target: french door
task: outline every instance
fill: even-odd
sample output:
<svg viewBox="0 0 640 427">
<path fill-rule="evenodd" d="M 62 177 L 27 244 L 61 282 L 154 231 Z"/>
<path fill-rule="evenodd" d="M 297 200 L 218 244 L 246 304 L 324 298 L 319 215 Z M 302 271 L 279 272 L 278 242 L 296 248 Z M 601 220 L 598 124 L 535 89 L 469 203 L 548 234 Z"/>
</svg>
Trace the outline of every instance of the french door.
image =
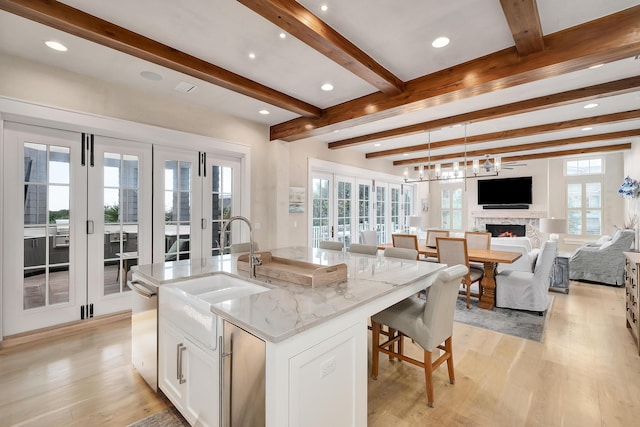
<svg viewBox="0 0 640 427">
<path fill-rule="evenodd" d="M 208 152 L 201 152 L 165 147 L 154 148 L 154 173 L 156 177 L 154 184 L 154 228 L 156 232 L 154 238 L 154 262 L 176 261 L 193 258 L 201 258 L 220 254 L 221 230 L 226 220 L 241 213 L 241 207 L 239 195 L 241 186 L 241 163 L 238 159 L 225 157 Z M 242 236 L 249 236 L 239 228 L 240 223 L 235 223 L 226 233 L 225 250 L 237 239 L 239 243 Z"/>
<path fill-rule="evenodd" d="M 6 210 L 3 227 L 5 261 L 3 275 L 3 334 L 8 335 L 131 308 L 126 280 L 130 266 L 139 261 L 150 262 L 150 245 L 138 243 L 150 238 L 150 146 L 92 135 L 6 122 L 3 136 L 5 147 L 3 186 Z"/>
<path fill-rule="evenodd" d="M 368 228 L 371 222 L 371 201 L 370 197 L 371 187 L 371 181 L 358 181 L 353 177 L 342 176 L 331 174 L 315 172 L 312 179 L 312 190 L 311 247 L 318 247 L 321 240 L 333 240 L 341 242 L 347 247 L 352 243 L 359 243 L 359 231 Z"/>
</svg>

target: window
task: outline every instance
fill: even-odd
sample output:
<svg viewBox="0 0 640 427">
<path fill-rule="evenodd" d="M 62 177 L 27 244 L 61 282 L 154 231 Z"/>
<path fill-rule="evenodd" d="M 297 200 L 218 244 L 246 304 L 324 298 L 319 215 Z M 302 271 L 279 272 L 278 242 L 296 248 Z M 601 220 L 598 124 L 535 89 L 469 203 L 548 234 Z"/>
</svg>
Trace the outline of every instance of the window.
<svg viewBox="0 0 640 427">
<path fill-rule="evenodd" d="M 602 227 L 602 182 L 572 182 L 567 184 L 567 202 L 568 234 L 579 235 L 600 235 Z"/>
<path fill-rule="evenodd" d="M 565 174 L 568 176 L 586 175 L 601 174 L 603 173 L 603 158 L 584 158 L 586 159 L 567 160 L 565 163 Z"/>
<path fill-rule="evenodd" d="M 441 225 L 442 229 L 453 230 L 462 230 L 463 228 L 462 220 L 463 216 L 463 188 L 449 188 L 441 190 Z"/>
<path fill-rule="evenodd" d="M 570 159 L 565 161 L 565 173 L 568 178 L 567 189 L 567 212 L 568 234 L 575 235 L 600 235 L 602 231 L 602 179 L 593 175 L 602 175 L 604 171 L 604 162 L 602 157 L 594 157 L 592 158 Z"/>
</svg>

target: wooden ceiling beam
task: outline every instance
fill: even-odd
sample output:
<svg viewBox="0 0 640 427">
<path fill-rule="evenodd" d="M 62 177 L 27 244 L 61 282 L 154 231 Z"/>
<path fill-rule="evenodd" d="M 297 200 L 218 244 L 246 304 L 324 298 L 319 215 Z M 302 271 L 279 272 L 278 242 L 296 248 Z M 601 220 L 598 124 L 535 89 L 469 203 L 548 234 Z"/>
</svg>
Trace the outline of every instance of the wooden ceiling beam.
<svg viewBox="0 0 640 427">
<path fill-rule="evenodd" d="M 543 35 L 536 0 L 500 0 L 503 11 L 513 37 L 518 55 L 523 56 L 542 51 L 544 48 Z"/>
<path fill-rule="evenodd" d="M 384 93 L 393 95 L 401 93 L 405 83 L 339 33 L 297 2 L 293 0 L 236 0 L 239 2 L 319 52 L 364 80 Z"/>
<path fill-rule="evenodd" d="M 133 56 L 188 75 L 295 113 L 308 118 L 318 117 L 322 116 L 322 110 L 314 106 L 200 59 L 86 13 L 57 1 L 37 0 L 0 0 L 0 9 L 119 51 Z"/>
<path fill-rule="evenodd" d="M 524 144 L 470 151 L 466 151 L 466 157 L 480 157 L 486 155 L 509 153 L 534 150 L 581 143 L 626 138 L 640 136 L 640 129 L 634 129 L 630 130 L 585 136 L 564 139 Z M 393 162 L 393 166 L 398 166 L 428 162 L 439 162 L 449 159 L 461 158 L 465 156 L 465 152 L 447 154 L 409 159 L 397 160 Z"/>
<path fill-rule="evenodd" d="M 423 109 L 552 77 L 584 69 L 590 66 L 632 57 L 640 51 L 640 5 L 543 37 L 546 50 L 523 57 L 519 56 L 513 47 L 406 82 L 403 94 L 390 96 L 377 92 L 325 109 L 321 118 L 297 118 L 271 127 L 270 140 L 294 141 L 380 120 Z"/>
<path fill-rule="evenodd" d="M 372 141 L 414 134 L 462 123 L 472 123 L 515 115 L 585 101 L 636 91 L 640 86 L 640 76 L 620 80 L 530 99 L 447 117 L 378 132 L 329 143 L 328 147 L 332 149 L 344 148 Z"/>
<path fill-rule="evenodd" d="M 621 144 L 607 145 L 603 146 L 583 148 L 567 150 L 562 150 L 550 152 L 528 154 L 508 157 L 502 157 L 501 159 L 503 163 L 523 161 L 558 157 L 579 155 L 584 154 L 610 152 L 628 150 L 632 147 L 631 143 L 625 143 Z M 452 167 L 452 163 L 441 163 L 441 167 L 447 168 Z M 472 161 L 467 161 L 467 167 L 472 166 Z M 413 169 L 418 170 L 418 166 Z"/>
<path fill-rule="evenodd" d="M 613 113 L 599 116 L 576 119 L 528 127 L 495 132 L 480 135 L 468 136 L 465 142 L 465 138 L 459 138 L 416 145 L 368 153 L 364 156 L 367 158 L 376 158 L 397 155 L 414 152 L 437 149 L 452 146 L 467 144 L 473 144 L 536 135 L 574 128 L 604 124 L 636 119 L 640 119 L 640 109 L 617 113 Z"/>
</svg>

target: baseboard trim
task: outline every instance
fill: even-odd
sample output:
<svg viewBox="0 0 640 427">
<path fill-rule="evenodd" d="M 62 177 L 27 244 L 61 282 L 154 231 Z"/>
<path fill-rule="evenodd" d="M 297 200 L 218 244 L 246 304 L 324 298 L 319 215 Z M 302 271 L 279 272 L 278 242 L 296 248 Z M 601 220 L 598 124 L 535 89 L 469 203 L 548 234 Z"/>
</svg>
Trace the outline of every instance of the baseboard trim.
<svg viewBox="0 0 640 427">
<path fill-rule="evenodd" d="M 80 320 L 63 324 L 22 333 L 8 336 L 3 338 L 0 342 L 0 349 L 13 347 L 35 341 L 39 341 L 46 338 L 58 337 L 72 334 L 86 330 L 88 328 L 122 320 L 131 318 L 131 310 L 100 316 L 84 320 Z"/>
</svg>

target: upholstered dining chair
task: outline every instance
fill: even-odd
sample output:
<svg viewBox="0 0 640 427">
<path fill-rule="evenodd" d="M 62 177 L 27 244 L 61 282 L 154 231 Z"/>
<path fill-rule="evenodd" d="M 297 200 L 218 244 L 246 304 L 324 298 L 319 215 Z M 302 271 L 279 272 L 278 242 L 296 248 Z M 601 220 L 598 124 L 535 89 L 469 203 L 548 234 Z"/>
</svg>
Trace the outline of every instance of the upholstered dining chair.
<svg viewBox="0 0 640 427">
<path fill-rule="evenodd" d="M 447 237 L 451 236 L 449 230 L 443 230 L 429 229 L 428 231 L 427 229 L 426 244 L 428 247 L 435 248 L 436 246 L 436 238 L 439 237 Z"/>
<path fill-rule="evenodd" d="M 244 243 L 239 243 L 231 244 L 230 247 L 230 254 L 245 253 L 250 252 L 250 242 L 242 242 Z M 253 246 L 254 252 L 259 250 L 259 246 L 257 242 L 254 242 Z"/>
<path fill-rule="evenodd" d="M 347 250 L 347 251 L 351 253 L 355 253 L 371 255 L 377 255 L 378 250 L 376 245 L 368 245 L 355 243 L 351 243 Z"/>
<path fill-rule="evenodd" d="M 470 297 L 481 298 L 480 290 L 476 293 L 471 293 L 471 285 L 477 282 L 480 287 L 480 281 L 483 276 L 483 272 L 479 270 L 469 268 L 469 262 L 467 248 L 467 240 L 463 238 L 439 237 L 436 240 L 438 258 L 438 262 L 446 264 L 449 266 L 460 264 L 465 266 L 468 270 L 467 274 L 463 277 L 461 284 L 465 287 L 459 292 L 466 296 L 466 307 L 470 308 Z"/>
<path fill-rule="evenodd" d="M 491 249 L 491 236 L 492 236 L 490 232 L 473 232 L 465 231 L 464 237 L 467 241 L 467 249 L 480 249 L 487 250 Z M 484 264 L 479 262 L 470 262 L 470 268 L 481 270 L 484 272 Z"/>
<path fill-rule="evenodd" d="M 377 234 L 375 230 L 363 230 L 361 231 L 360 232 L 360 242 L 361 244 L 370 245 L 378 245 Z"/>
<path fill-rule="evenodd" d="M 412 249 L 418 251 L 418 242 L 417 235 L 411 234 L 392 234 L 393 247 L 397 248 Z M 417 254 L 415 259 L 418 259 L 419 254 Z"/>
<path fill-rule="evenodd" d="M 324 240 L 326 241 L 320 241 L 319 244 L 319 248 L 322 249 L 341 251 L 344 249 L 344 242 L 330 241 Z"/>
<path fill-rule="evenodd" d="M 389 247 L 384 250 L 384 256 L 387 257 L 397 258 L 411 260 L 416 260 L 418 256 L 418 251 L 415 249 L 403 248 Z"/>
<path fill-rule="evenodd" d="M 436 248 L 436 237 L 449 237 L 451 233 L 447 230 L 442 230 L 432 229 L 427 231 L 426 240 L 425 242 L 427 246 L 432 248 Z M 433 262 L 438 262 L 437 257 L 426 257 L 424 261 Z"/>
<path fill-rule="evenodd" d="M 429 298 L 425 301 L 415 297 L 408 298 L 372 316 L 372 379 L 377 379 L 379 368 L 379 353 L 381 352 L 399 360 L 408 362 L 424 369 L 425 375 L 427 402 L 428 406 L 433 407 L 434 397 L 432 371 L 446 361 L 451 385 L 455 382 L 454 366 L 452 352 L 453 321 L 459 284 L 468 271 L 467 267 L 460 265 L 453 265 L 439 272 L 434 282 L 429 288 Z M 423 361 L 416 360 L 404 354 L 403 336 L 411 338 L 421 346 L 424 352 Z M 436 360 L 432 361 L 433 351 L 443 352 Z M 389 333 L 382 332 L 381 325 L 388 325 Z M 386 342 L 380 343 L 380 335 L 388 335 Z"/>
</svg>

